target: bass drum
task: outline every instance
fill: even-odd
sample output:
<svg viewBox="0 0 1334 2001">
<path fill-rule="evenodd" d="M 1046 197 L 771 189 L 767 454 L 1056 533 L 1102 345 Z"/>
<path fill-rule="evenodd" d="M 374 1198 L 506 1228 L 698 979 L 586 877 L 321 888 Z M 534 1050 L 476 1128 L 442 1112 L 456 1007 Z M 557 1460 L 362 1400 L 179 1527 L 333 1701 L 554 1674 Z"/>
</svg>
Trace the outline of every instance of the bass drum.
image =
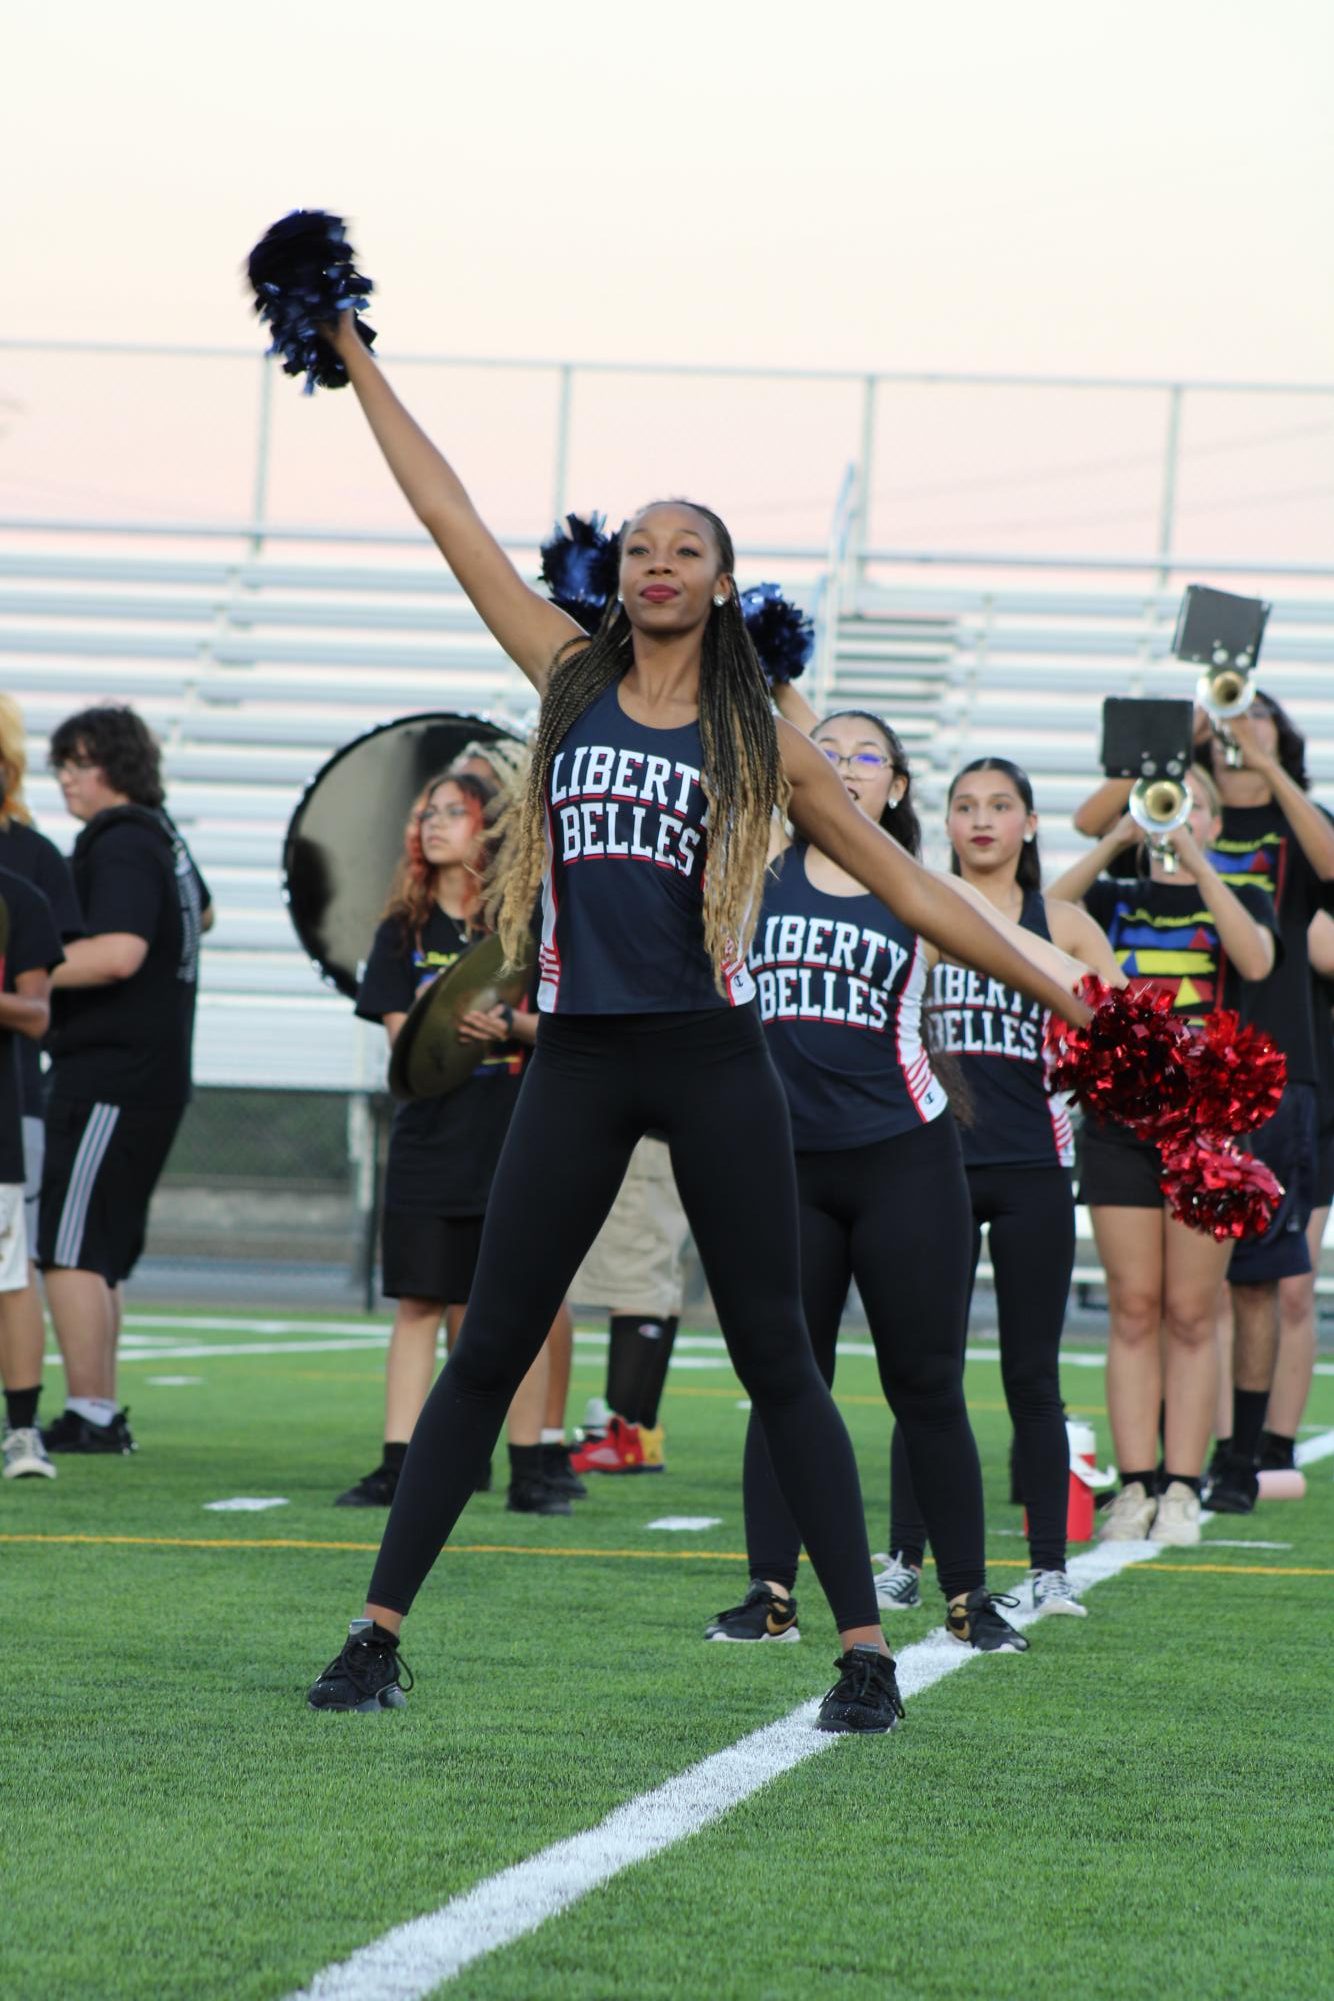
<svg viewBox="0 0 1334 2001">
<path fill-rule="evenodd" d="M 327 981 L 351 999 L 356 997 L 361 973 L 403 849 L 404 827 L 413 802 L 429 779 L 445 770 L 470 742 L 524 744 L 518 732 L 484 716 L 443 712 L 408 715 L 370 731 L 339 750 L 310 782 L 288 825 L 283 854 L 284 895 L 299 942 Z"/>
</svg>

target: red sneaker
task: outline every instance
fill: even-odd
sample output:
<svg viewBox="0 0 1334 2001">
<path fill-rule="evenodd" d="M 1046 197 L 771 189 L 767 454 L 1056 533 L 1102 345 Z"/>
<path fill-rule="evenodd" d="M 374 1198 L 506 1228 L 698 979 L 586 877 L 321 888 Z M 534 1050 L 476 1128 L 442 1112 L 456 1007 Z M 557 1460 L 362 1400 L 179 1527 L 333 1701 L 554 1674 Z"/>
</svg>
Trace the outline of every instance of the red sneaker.
<svg viewBox="0 0 1334 2001">
<path fill-rule="evenodd" d="M 612 1414 L 607 1430 L 599 1436 L 589 1436 L 571 1456 L 571 1469 L 578 1474 L 593 1473 L 616 1474 L 640 1472 L 644 1466 L 644 1449 L 639 1427 Z"/>
</svg>

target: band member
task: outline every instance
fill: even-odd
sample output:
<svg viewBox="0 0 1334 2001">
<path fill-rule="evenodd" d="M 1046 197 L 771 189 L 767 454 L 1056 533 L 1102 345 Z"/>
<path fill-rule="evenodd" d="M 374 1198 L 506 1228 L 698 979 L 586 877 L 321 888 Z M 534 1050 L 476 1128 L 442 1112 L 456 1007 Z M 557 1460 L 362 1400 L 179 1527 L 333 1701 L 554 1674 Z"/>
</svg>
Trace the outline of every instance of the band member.
<svg viewBox="0 0 1334 2001">
<path fill-rule="evenodd" d="M 1085 1012 L 954 886 L 931 876 L 855 809 L 822 753 L 775 715 L 737 603 L 730 536 L 714 513 L 693 503 L 654 503 L 635 515 L 622 542 L 618 594 L 594 638 L 526 585 L 480 518 L 456 474 L 403 409 L 345 314 L 334 345 L 395 477 L 475 606 L 542 698 L 527 791 L 514 838 L 505 845 L 499 930 L 512 956 L 518 954 L 540 892 L 539 1041 L 497 1171 L 464 1328 L 413 1435 L 362 1618 L 310 1693 L 315 1707 L 373 1709 L 400 1704 L 398 1629 L 467 1499 L 513 1394 L 612 1203 L 637 1140 L 650 1128 L 666 1134 L 680 1191 L 735 1367 L 756 1409 L 793 1516 L 833 1609 L 843 1648 L 820 1721 L 832 1730 L 892 1728 L 902 1705 L 879 1625 L 852 1446 L 814 1359 L 799 1304 L 795 1182 L 785 1101 L 764 1045 L 745 956 L 758 907 L 771 814 L 782 795 L 801 834 L 848 869 L 912 928 L 1081 1019 Z"/>
</svg>

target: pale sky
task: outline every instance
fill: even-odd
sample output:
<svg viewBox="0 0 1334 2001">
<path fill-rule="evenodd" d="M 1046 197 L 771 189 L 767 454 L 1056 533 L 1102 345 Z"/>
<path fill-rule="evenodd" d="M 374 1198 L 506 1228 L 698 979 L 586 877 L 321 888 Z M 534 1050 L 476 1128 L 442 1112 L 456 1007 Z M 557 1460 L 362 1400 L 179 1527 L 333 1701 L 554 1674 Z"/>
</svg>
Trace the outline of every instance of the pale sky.
<svg viewBox="0 0 1334 2001">
<path fill-rule="evenodd" d="M 263 227 L 297 204 L 339 209 L 376 287 L 383 351 L 464 355 L 1324 382 L 1334 379 L 1334 11 L 1325 0 L 1141 0 L 1100 8 L 1031 0 L 683 6 L 382 4 L 67 4 L 10 13 L 0 160 L 7 202 L 4 332 L 12 336 L 202 343 L 259 352 L 237 269 Z M 1008 531 L 1034 547 L 1079 529 L 1088 548 L 1146 546 L 1152 528 L 1162 405 L 1137 398 L 1005 400 L 919 390 L 885 405 L 881 537 L 991 544 Z M 245 514 L 254 383 L 248 366 L 44 361 L 0 350 L 0 513 L 185 514 L 204 520 Z M 571 500 L 625 508 L 668 483 L 739 510 L 750 537 L 818 534 L 857 432 L 850 391 L 681 390 L 644 380 L 580 392 Z M 1199 402 L 1185 434 L 1183 535 L 1269 553 L 1327 543 L 1334 521 L 1334 400 Z M 444 431 L 503 528 L 541 522 L 549 486 L 550 385 L 544 378 L 475 378 L 447 387 L 404 369 L 399 384 Z M 284 383 L 272 506 L 277 517 L 393 527 L 403 513 L 344 410 L 314 412 Z"/>
</svg>

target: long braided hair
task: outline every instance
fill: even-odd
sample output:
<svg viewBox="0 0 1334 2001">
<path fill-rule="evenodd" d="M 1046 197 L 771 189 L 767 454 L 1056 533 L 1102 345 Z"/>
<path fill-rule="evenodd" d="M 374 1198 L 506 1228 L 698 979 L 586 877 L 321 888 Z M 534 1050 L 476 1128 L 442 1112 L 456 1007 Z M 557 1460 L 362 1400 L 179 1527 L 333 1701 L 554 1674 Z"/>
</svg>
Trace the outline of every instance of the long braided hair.
<svg viewBox="0 0 1334 2001">
<path fill-rule="evenodd" d="M 703 787 L 707 803 L 708 857 L 703 884 L 704 940 L 720 993 L 724 990 L 724 968 L 744 956 L 754 932 L 773 810 L 787 801 L 770 692 L 743 620 L 735 589 L 729 586 L 724 604 L 712 606 L 702 636 L 699 702 Z M 493 894 L 497 928 L 510 961 L 521 956 L 543 872 L 546 852 L 546 790 L 553 757 L 567 731 L 607 688 L 619 682 L 634 663 L 633 628 L 621 602 L 612 598 L 591 641 L 574 636 L 556 655 L 533 737 L 531 765 L 516 824 L 499 857 Z M 731 577 L 736 560 L 731 536 L 722 520 L 707 507 L 685 500 L 673 503 L 688 508 L 707 523 L 717 545 L 720 573 Z"/>
</svg>

